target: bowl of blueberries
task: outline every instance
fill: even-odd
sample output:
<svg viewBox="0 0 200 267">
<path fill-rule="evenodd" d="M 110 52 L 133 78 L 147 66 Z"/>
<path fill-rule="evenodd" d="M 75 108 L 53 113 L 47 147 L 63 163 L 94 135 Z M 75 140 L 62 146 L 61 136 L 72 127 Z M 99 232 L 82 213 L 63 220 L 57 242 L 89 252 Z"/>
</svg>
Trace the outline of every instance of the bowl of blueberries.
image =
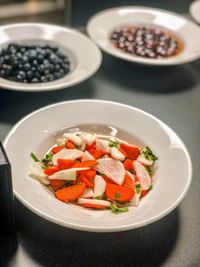
<svg viewBox="0 0 200 267">
<path fill-rule="evenodd" d="M 200 44 L 200 31 L 199 27 L 187 19 L 175 13 L 169 11 L 153 8 L 145 7 L 129 6 L 127 7 L 111 8 L 98 13 L 90 19 L 87 25 L 87 31 L 92 40 L 104 51 L 114 56 L 124 60 L 140 64 L 162 66 L 182 64 L 196 60 L 200 57 L 199 42 Z"/>
<path fill-rule="evenodd" d="M 93 42 L 80 32 L 64 27 L 45 24 L 31 23 L 20 23 L 0 27 L 0 87 L 3 89 L 7 89 L 19 91 L 33 92 L 55 90 L 69 87 L 79 83 L 85 80 L 94 74 L 100 66 L 102 57 L 100 51 Z"/>
</svg>

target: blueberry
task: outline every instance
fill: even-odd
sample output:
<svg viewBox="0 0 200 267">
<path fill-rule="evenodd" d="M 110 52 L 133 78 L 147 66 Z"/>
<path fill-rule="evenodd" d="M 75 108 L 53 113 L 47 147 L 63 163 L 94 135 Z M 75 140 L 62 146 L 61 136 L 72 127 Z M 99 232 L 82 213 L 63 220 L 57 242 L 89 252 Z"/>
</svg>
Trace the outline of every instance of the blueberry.
<svg viewBox="0 0 200 267">
<path fill-rule="evenodd" d="M 0 77 L 5 77 L 6 75 L 6 73 L 4 69 L 1 69 L 0 72 Z"/>
<path fill-rule="evenodd" d="M 10 59 L 10 55 L 5 55 L 4 57 L 4 61 L 5 63 L 9 63 L 11 58 Z"/>
<path fill-rule="evenodd" d="M 25 63 L 23 68 L 26 72 L 27 71 L 31 69 L 31 64 L 30 63 L 26 63 L 26 65 Z"/>
<path fill-rule="evenodd" d="M 40 79 L 41 76 L 39 72 L 37 70 L 34 74 L 35 77 L 39 79 Z"/>
<path fill-rule="evenodd" d="M 22 57 L 22 53 L 18 52 L 16 55 L 18 59 L 21 59 Z"/>
<path fill-rule="evenodd" d="M 45 75 L 51 74 L 50 73 L 49 69 L 45 69 L 44 74 L 45 72 Z"/>
<path fill-rule="evenodd" d="M 56 72 L 54 75 L 56 79 L 58 79 L 62 77 L 63 75 L 59 73 Z"/>
<path fill-rule="evenodd" d="M 31 82 L 34 83 L 38 83 L 39 82 L 38 78 L 34 77 L 35 78 L 32 78 Z"/>
<path fill-rule="evenodd" d="M 45 76 L 41 76 L 40 81 L 43 82 L 47 82 L 48 81 Z"/>
<path fill-rule="evenodd" d="M 22 61 L 23 63 L 27 63 L 29 60 L 28 56 L 24 55 L 23 57 L 22 55 Z"/>
<path fill-rule="evenodd" d="M 58 64 L 55 65 L 55 70 L 60 70 L 61 66 Z"/>
<path fill-rule="evenodd" d="M 37 59 L 41 64 L 43 62 L 44 58 L 45 57 L 41 54 L 40 53 L 37 57 Z"/>
<path fill-rule="evenodd" d="M 29 71 L 27 71 L 26 75 L 28 79 L 32 79 L 33 75 L 33 73 L 30 69 Z"/>
<path fill-rule="evenodd" d="M 12 61 L 11 65 L 12 64 L 13 69 L 17 69 L 19 64 L 17 60 L 13 60 L 15 61 Z"/>
<path fill-rule="evenodd" d="M 18 74 L 16 77 L 16 80 L 21 82 L 23 80 L 22 76 Z"/>
<path fill-rule="evenodd" d="M 34 73 L 36 71 L 36 67 L 33 66 L 31 69 Z"/>
<path fill-rule="evenodd" d="M 69 65 L 67 64 L 62 64 L 61 67 L 65 70 L 69 70 Z"/>
<path fill-rule="evenodd" d="M 25 72 L 21 70 L 21 71 L 18 72 L 18 76 L 19 75 L 23 78 L 21 79 L 25 79 L 26 75 L 26 73 Z"/>
<path fill-rule="evenodd" d="M 48 59 L 45 59 L 43 62 L 44 65 L 49 65 L 50 63 Z"/>
<path fill-rule="evenodd" d="M 59 59 L 58 58 L 55 54 L 52 53 L 49 58 L 50 62 L 54 64 L 58 63 Z"/>
<path fill-rule="evenodd" d="M 38 66 L 38 62 L 35 58 L 35 60 L 33 60 L 32 65 L 37 67 Z"/>
<path fill-rule="evenodd" d="M 21 47 L 20 51 L 23 55 L 26 50 L 26 47 Z"/>
<path fill-rule="evenodd" d="M 45 68 L 46 67 L 42 64 L 38 66 L 38 70 L 40 73 L 44 73 Z"/>
<path fill-rule="evenodd" d="M 37 53 L 36 50 L 32 49 L 31 49 L 27 51 L 27 55 L 31 61 L 33 60 L 37 57 Z"/>
<path fill-rule="evenodd" d="M 49 81 L 53 81 L 54 79 L 54 75 L 52 74 L 50 74 L 46 76 L 47 80 Z"/>
<path fill-rule="evenodd" d="M 49 64 L 48 68 L 50 72 L 54 71 L 55 68 L 53 64 Z"/>
</svg>

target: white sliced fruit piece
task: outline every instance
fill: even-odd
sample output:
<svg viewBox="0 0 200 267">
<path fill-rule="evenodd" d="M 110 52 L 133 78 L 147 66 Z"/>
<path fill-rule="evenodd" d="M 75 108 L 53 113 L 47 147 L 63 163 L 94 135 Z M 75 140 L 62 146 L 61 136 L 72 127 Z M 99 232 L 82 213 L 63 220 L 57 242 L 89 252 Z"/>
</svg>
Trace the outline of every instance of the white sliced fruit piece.
<svg viewBox="0 0 200 267">
<path fill-rule="evenodd" d="M 35 179 L 36 179 L 42 183 L 46 185 L 49 185 L 50 182 L 49 181 L 47 178 L 48 176 L 44 173 L 44 169 L 42 168 L 42 164 L 39 162 L 34 162 L 32 166 L 31 167 L 31 172 L 29 173 L 29 177 L 30 176 Z"/>
<path fill-rule="evenodd" d="M 84 167 L 82 168 L 73 168 L 59 171 L 48 177 L 50 179 L 68 180 L 72 180 L 72 181 L 76 179 L 76 172 L 79 171 L 91 169 L 88 167 Z"/>
<path fill-rule="evenodd" d="M 82 157 L 82 162 L 89 161 L 90 160 L 94 160 L 94 158 L 88 151 L 84 151 Z"/>
<path fill-rule="evenodd" d="M 140 200 L 140 194 L 137 193 L 136 192 L 130 202 L 130 205 L 136 207 L 138 207 Z"/>
<path fill-rule="evenodd" d="M 80 196 L 83 198 L 92 198 L 94 194 L 92 189 L 90 188 L 85 188 L 84 193 Z"/>
<path fill-rule="evenodd" d="M 53 165 L 57 165 L 57 160 L 58 158 L 63 159 L 69 159 L 74 160 L 80 157 L 82 157 L 83 153 L 83 152 L 77 149 L 68 149 L 64 148 L 57 153 L 53 155 L 52 159 Z"/>
<path fill-rule="evenodd" d="M 98 150 L 102 150 L 107 152 L 110 153 L 111 149 L 111 147 L 109 145 L 109 141 L 108 140 L 104 140 L 100 139 L 97 138 L 96 141 L 96 149 Z"/>
<path fill-rule="evenodd" d="M 87 145 L 91 146 L 96 140 L 97 136 L 96 138 L 96 134 L 85 133 L 83 136 L 84 139 Z"/>
<path fill-rule="evenodd" d="M 138 161 L 134 161 L 133 164 L 134 169 L 136 173 L 136 175 L 138 178 L 140 182 L 140 184 L 143 190 L 145 190 L 149 189 L 149 188 L 151 184 L 151 178 L 148 172 L 144 166 L 140 163 Z"/>
<path fill-rule="evenodd" d="M 111 150 L 111 154 L 112 158 L 116 159 L 117 160 L 124 161 L 125 159 L 125 158 L 124 154 L 120 152 L 118 148 L 114 147 L 112 147 Z"/>
<path fill-rule="evenodd" d="M 99 159 L 98 161 L 99 165 L 98 163 L 94 168 L 101 173 L 105 174 L 107 176 L 112 180 L 118 184 L 121 185 L 123 184 L 125 175 L 125 170 L 123 165 L 120 161 L 112 159 L 113 158 L 101 158 L 103 159 Z"/>
<path fill-rule="evenodd" d="M 135 182 L 135 178 L 133 174 L 127 170 L 125 171 L 126 175 L 128 175 L 133 181 L 134 182 Z"/>
<path fill-rule="evenodd" d="M 82 139 L 82 143 L 80 147 L 78 148 L 82 151 L 84 151 L 86 147 L 86 143 L 84 139 Z"/>
<path fill-rule="evenodd" d="M 138 156 L 137 161 L 141 163 L 142 165 L 149 166 L 153 165 L 154 161 L 153 160 L 149 160 L 145 158 L 144 154 L 143 153 Z"/>
<path fill-rule="evenodd" d="M 58 138 L 56 141 L 57 146 L 61 146 L 65 145 L 66 138 Z"/>
<path fill-rule="evenodd" d="M 79 146 L 77 147 L 81 146 L 82 142 L 82 140 L 78 135 L 70 133 L 65 133 L 64 132 L 63 137 L 71 141 L 77 146 Z"/>
<path fill-rule="evenodd" d="M 106 207 L 110 207 L 111 206 L 111 202 L 104 200 L 91 199 L 79 198 L 78 201 L 79 204 L 83 204 L 87 203 L 97 205 L 102 205 Z"/>
<path fill-rule="evenodd" d="M 94 199 L 96 197 L 102 196 L 102 195 L 105 191 L 106 187 L 106 183 L 104 179 L 103 180 L 102 176 L 98 175 L 95 175 L 94 180 L 94 197 L 93 195 Z"/>
</svg>

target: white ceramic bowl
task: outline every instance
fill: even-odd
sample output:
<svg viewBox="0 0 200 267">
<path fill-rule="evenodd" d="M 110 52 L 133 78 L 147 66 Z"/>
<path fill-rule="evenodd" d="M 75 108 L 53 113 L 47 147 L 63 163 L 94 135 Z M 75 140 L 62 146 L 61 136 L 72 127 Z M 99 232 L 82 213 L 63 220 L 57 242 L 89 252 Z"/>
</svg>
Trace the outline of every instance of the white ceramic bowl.
<svg viewBox="0 0 200 267">
<path fill-rule="evenodd" d="M 200 50 L 199 46 L 200 40 L 200 30 L 198 26 L 185 18 L 175 13 L 169 12 L 169 11 L 145 7 L 138 7 L 130 6 L 128 7 L 122 7 L 109 9 L 96 14 L 89 21 L 87 25 L 87 32 L 94 42 L 104 51 L 116 57 L 129 61 L 142 64 L 153 65 L 176 65 L 194 61 L 200 57 Z M 165 29 L 173 33 L 183 41 L 184 47 L 183 51 L 178 55 L 162 59 L 156 59 L 144 58 L 126 53 L 117 48 L 116 49 L 109 39 L 111 32 L 119 26 L 122 26 L 131 24 L 139 26 L 157 26 Z"/>
<path fill-rule="evenodd" d="M 4 141 L 4 145 L 12 166 L 14 193 L 17 198 L 28 208 L 40 216 L 50 221 L 63 226 L 84 231 L 103 232 L 111 232 L 128 230 L 144 226 L 158 220 L 166 215 L 174 209 L 182 200 L 189 188 L 192 177 L 192 169 L 190 157 L 185 146 L 178 136 L 165 124 L 161 121 L 153 116 L 139 109 L 118 103 L 99 100 L 78 100 L 76 101 L 68 101 L 59 103 L 45 107 L 34 112 L 22 119 L 10 132 Z M 34 152 L 37 156 L 42 158 L 49 147 L 53 145 L 59 132 L 68 127 L 78 128 L 77 126 L 86 124 L 93 125 L 93 130 L 99 132 L 97 125 L 104 125 L 106 130 L 111 134 L 123 139 L 137 143 L 140 145 L 149 145 L 159 158 L 158 165 L 153 177 L 154 187 L 152 191 L 143 199 L 137 208 L 131 207 L 129 212 L 122 214 L 115 215 L 110 211 L 93 211 L 71 204 L 66 204 L 56 199 L 53 194 L 48 191 L 48 189 L 37 181 L 28 176 L 32 162 L 30 156 L 30 152 Z"/>
<path fill-rule="evenodd" d="M 64 77 L 51 82 L 32 84 L 15 82 L 0 78 L 0 87 L 3 89 L 31 92 L 55 90 L 69 87 L 79 83 L 85 80 L 94 74 L 100 66 L 102 59 L 101 52 L 92 41 L 83 34 L 72 29 L 64 27 L 45 24 L 31 23 L 21 23 L 17 24 L 13 24 L 4 26 L 0 26 L 0 50 L 8 45 L 8 43 L 16 42 L 22 44 L 33 44 L 46 45 L 44 44 L 55 46 L 59 48 L 61 52 L 68 55 L 71 63 L 71 71 Z"/>
<path fill-rule="evenodd" d="M 200 24 L 200 0 L 195 0 L 197 1 L 193 1 L 191 4 L 189 9 L 190 13 L 190 14 L 195 21 L 199 24 Z"/>
</svg>

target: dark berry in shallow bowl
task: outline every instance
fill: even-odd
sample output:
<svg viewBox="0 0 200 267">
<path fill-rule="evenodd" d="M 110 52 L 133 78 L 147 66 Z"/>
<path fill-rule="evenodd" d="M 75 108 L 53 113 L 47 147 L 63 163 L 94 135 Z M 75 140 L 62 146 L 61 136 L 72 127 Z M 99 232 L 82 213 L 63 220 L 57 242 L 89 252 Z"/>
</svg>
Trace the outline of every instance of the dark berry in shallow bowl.
<svg viewBox="0 0 200 267">
<path fill-rule="evenodd" d="M 165 58 L 177 55 L 182 51 L 183 45 L 179 39 L 172 35 L 172 34 L 158 28 L 148 27 L 144 27 L 128 26 L 126 27 L 122 27 L 115 30 L 111 33 L 110 40 L 115 46 L 117 48 L 121 50 L 126 53 L 131 54 L 135 56 L 149 58 Z"/>
<path fill-rule="evenodd" d="M 28 83 L 39 83 L 50 82 L 61 78 L 68 74 L 70 70 L 70 62 L 68 56 L 61 53 L 57 47 L 52 47 L 49 45 L 41 46 L 43 45 L 22 45 L 14 43 L 10 43 L 7 47 L 2 49 L 0 53 L 0 77 L 6 79 L 17 82 Z"/>
</svg>

